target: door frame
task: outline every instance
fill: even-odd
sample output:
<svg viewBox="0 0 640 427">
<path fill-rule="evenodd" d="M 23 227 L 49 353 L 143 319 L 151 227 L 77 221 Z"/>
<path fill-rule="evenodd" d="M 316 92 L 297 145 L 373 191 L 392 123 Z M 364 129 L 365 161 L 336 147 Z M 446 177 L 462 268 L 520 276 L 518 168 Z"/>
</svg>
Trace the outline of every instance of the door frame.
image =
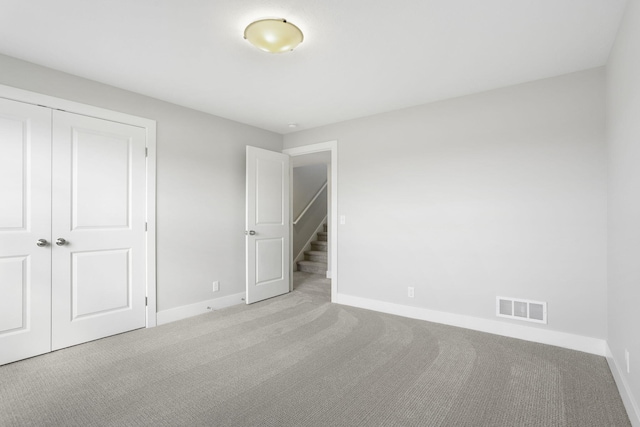
<svg viewBox="0 0 640 427">
<path fill-rule="evenodd" d="M 146 163 L 146 220 L 147 224 L 146 243 L 146 294 L 147 298 L 146 315 L 146 327 L 152 327 L 157 325 L 156 313 L 157 309 L 156 298 L 156 121 L 149 119 L 118 112 L 51 96 L 3 85 L 0 85 L 0 97 L 24 103 L 36 105 L 77 114 L 139 127 L 145 129 L 147 154 Z"/>
<path fill-rule="evenodd" d="M 330 249 L 330 268 L 329 268 L 331 279 L 331 302 L 336 302 L 338 293 L 338 198 L 338 140 L 333 140 L 324 142 L 285 149 L 282 152 L 292 157 L 320 152 L 329 151 L 331 154 L 331 159 L 329 179 L 330 196 L 328 217 Z M 290 228 L 290 235 L 293 236 L 293 229 L 292 218 Z M 289 166 L 291 175 L 293 166 Z M 290 198 L 292 193 L 290 184 Z M 291 263 L 291 271 L 293 268 L 293 263 Z M 291 291 L 293 285 L 291 282 Z M 292 271 L 290 276 L 293 277 Z"/>
</svg>

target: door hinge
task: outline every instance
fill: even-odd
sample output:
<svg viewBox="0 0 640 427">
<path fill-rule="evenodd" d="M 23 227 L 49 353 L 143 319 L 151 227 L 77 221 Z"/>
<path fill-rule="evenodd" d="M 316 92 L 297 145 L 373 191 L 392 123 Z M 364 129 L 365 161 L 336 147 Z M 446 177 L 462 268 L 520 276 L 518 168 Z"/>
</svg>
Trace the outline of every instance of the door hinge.
<svg viewBox="0 0 640 427">
<path fill-rule="evenodd" d="M 148 306 L 148 297 L 145 297 L 145 306 Z"/>
<path fill-rule="evenodd" d="M 145 231 L 148 231 L 148 224 L 149 223 L 145 222 Z"/>
<path fill-rule="evenodd" d="M 145 147 L 145 157 L 148 157 L 148 147 Z"/>
</svg>

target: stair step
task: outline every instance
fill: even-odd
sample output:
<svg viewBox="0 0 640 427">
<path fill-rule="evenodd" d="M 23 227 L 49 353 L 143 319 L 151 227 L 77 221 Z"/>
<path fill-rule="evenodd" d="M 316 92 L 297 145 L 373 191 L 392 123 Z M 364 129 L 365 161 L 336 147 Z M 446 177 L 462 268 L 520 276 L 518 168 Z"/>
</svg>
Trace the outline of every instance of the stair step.
<svg viewBox="0 0 640 427">
<path fill-rule="evenodd" d="M 317 233 L 318 241 L 327 241 L 328 234 L 325 230 L 325 232 L 319 232 Z"/>
<path fill-rule="evenodd" d="M 324 241 L 312 241 L 311 244 L 311 249 L 315 251 L 322 251 L 326 252 L 328 247 L 328 242 Z"/>
<path fill-rule="evenodd" d="M 302 271 L 311 273 L 322 274 L 326 274 L 327 268 L 327 263 L 312 261 L 298 261 L 297 263 L 298 267 L 298 271 Z"/>
<path fill-rule="evenodd" d="M 306 251 L 304 252 L 305 258 L 305 260 L 312 261 L 320 262 L 324 262 L 326 263 L 328 259 L 328 252 L 324 251 Z"/>
</svg>

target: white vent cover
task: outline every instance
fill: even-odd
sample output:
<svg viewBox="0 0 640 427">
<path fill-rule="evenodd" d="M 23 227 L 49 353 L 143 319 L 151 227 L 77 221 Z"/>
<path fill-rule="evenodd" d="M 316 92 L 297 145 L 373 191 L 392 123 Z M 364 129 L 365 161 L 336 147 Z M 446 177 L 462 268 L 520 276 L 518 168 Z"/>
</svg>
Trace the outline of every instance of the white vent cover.
<svg viewBox="0 0 640 427">
<path fill-rule="evenodd" d="M 496 304 L 496 316 L 501 317 L 528 321 L 547 324 L 547 306 L 546 302 L 543 302 L 503 297 L 497 297 Z"/>
</svg>

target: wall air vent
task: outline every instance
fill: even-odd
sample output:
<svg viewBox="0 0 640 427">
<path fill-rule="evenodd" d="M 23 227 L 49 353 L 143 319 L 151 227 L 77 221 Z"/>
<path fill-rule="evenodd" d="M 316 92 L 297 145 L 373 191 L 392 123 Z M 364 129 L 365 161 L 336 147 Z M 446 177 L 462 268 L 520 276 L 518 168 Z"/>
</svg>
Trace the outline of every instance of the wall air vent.
<svg viewBox="0 0 640 427">
<path fill-rule="evenodd" d="M 547 324 L 547 306 L 546 302 L 543 302 L 503 297 L 497 297 L 496 302 L 496 316 L 501 317 Z"/>
</svg>

